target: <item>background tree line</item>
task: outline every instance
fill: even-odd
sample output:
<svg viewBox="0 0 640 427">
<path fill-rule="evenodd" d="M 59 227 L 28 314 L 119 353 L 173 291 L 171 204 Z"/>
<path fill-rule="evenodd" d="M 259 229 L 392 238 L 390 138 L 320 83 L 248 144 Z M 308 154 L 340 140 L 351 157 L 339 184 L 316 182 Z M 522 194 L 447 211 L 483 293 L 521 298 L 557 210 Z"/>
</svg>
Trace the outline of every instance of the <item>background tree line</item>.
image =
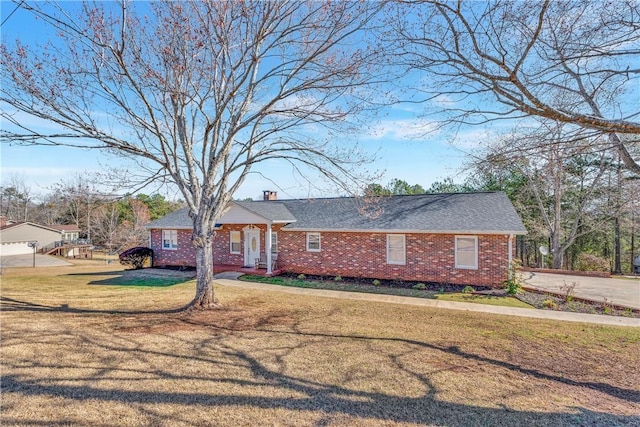
<svg viewBox="0 0 640 427">
<path fill-rule="evenodd" d="M 111 193 L 78 175 L 74 179 L 54 185 L 44 193 L 38 195 L 20 179 L 14 178 L 0 186 L 0 213 L 8 219 L 17 222 L 31 222 L 44 225 L 65 224 L 74 224 L 81 230 L 80 237 L 89 240 L 97 247 L 104 247 L 107 251 L 119 252 L 127 248 L 137 246 L 148 246 L 148 233 L 143 227 L 148 222 L 163 216 L 183 206 L 182 202 L 169 201 L 161 194 L 142 194 L 119 196 Z"/>
<path fill-rule="evenodd" d="M 545 246 L 551 255 L 545 259 L 545 266 L 557 269 L 611 271 L 618 274 L 632 272 L 633 261 L 639 253 L 637 236 L 640 228 L 640 178 L 624 166 L 616 152 L 601 149 L 604 142 L 595 137 L 583 137 L 574 133 L 566 134 L 561 126 L 548 122 L 535 129 L 511 134 L 491 143 L 482 154 L 468 163 L 468 177 L 460 185 L 450 177 L 433 183 L 427 188 L 398 179 L 393 179 L 386 185 L 373 183 L 366 187 L 365 194 L 374 196 L 481 191 L 504 191 L 513 203 L 528 231 L 528 235 L 518 237 L 517 256 L 525 266 L 542 266 L 542 257 L 538 247 Z"/>
</svg>

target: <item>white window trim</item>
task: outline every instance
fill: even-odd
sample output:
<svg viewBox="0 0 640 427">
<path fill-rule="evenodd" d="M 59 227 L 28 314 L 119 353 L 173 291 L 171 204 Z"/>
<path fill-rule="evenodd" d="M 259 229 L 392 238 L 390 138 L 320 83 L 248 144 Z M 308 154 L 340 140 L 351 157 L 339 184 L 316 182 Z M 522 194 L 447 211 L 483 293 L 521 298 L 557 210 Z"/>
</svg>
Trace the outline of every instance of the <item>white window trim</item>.
<svg viewBox="0 0 640 427">
<path fill-rule="evenodd" d="M 275 254 L 276 253 L 278 253 L 278 236 L 277 232 L 272 232 L 271 235 L 271 252 Z M 274 238 L 275 236 L 275 240 Z M 275 241 L 275 245 L 274 243 Z"/>
<path fill-rule="evenodd" d="M 309 252 L 321 252 L 321 233 L 317 232 L 309 232 L 311 233 L 306 233 L 306 250 Z M 311 249 L 309 246 L 310 241 L 309 240 L 310 235 L 317 235 L 318 237 L 318 248 L 316 249 Z"/>
<path fill-rule="evenodd" d="M 230 235 L 229 233 L 230 239 L 230 243 L 229 250 L 230 254 L 241 254 L 242 252 L 242 247 L 241 249 L 242 243 L 241 236 L 241 232 L 237 230 L 230 230 Z M 237 241 L 239 247 L 239 251 L 234 251 L 233 248 L 233 238 L 234 234 L 238 236 Z"/>
<path fill-rule="evenodd" d="M 178 231 L 174 229 L 163 229 L 161 235 L 161 241 L 162 249 L 165 250 L 177 250 L 178 248 Z M 165 246 L 165 233 L 169 233 L 169 246 Z M 175 247 L 172 245 L 173 241 L 172 235 L 175 235 Z"/>
<path fill-rule="evenodd" d="M 455 235 L 455 268 L 457 269 L 478 270 L 478 257 L 479 253 L 478 244 L 478 236 L 464 235 Z M 458 239 L 462 238 L 469 239 L 474 239 L 475 244 L 474 261 L 474 265 L 472 266 L 464 265 L 460 265 L 458 261 Z"/>
<path fill-rule="evenodd" d="M 394 265 L 406 265 L 406 235 L 402 234 L 387 234 L 386 241 L 386 258 L 387 264 Z M 392 261 L 390 258 L 390 237 L 402 237 L 403 255 L 402 261 Z"/>
</svg>

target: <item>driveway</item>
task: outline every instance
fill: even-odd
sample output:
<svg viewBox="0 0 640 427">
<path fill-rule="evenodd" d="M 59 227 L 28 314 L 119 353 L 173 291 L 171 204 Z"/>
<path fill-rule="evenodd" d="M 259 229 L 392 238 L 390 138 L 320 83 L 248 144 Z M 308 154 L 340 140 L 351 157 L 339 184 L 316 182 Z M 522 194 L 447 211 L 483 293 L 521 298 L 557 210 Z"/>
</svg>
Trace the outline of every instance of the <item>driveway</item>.
<svg viewBox="0 0 640 427">
<path fill-rule="evenodd" d="M 4 256 L 0 257 L 0 262 L 2 267 L 33 267 L 33 254 L 27 254 L 23 255 L 18 255 Z M 36 254 L 35 259 L 35 263 L 36 267 L 46 267 L 69 266 L 72 264 L 60 259 L 47 255 Z"/>
<path fill-rule="evenodd" d="M 573 292 L 574 296 L 596 301 L 604 301 L 604 299 L 617 305 L 636 309 L 640 309 L 640 279 L 604 278 L 533 272 L 522 272 L 525 285 L 542 291 L 563 292 L 561 288 L 566 285 L 577 283 Z"/>
</svg>

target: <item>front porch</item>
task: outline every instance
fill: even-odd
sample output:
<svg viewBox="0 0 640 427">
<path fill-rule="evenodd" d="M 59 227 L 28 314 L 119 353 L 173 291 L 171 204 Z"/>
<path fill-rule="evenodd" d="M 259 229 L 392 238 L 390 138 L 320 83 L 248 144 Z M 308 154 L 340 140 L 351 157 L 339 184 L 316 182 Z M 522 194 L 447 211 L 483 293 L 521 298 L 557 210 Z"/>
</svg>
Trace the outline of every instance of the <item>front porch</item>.
<svg viewBox="0 0 640 427">
<path fill-rule="evenodd" d="M 231 271 L 245 274 L 249 275 L 266 276 L 276 276 L 282 273 L 282 269 L 275 269 L 269 274 L 266 268 L 262 268 L 246 267 L 236 265 L 224 264 L 214 264 L 213 269 L 214 274 Z"/>
</svg>

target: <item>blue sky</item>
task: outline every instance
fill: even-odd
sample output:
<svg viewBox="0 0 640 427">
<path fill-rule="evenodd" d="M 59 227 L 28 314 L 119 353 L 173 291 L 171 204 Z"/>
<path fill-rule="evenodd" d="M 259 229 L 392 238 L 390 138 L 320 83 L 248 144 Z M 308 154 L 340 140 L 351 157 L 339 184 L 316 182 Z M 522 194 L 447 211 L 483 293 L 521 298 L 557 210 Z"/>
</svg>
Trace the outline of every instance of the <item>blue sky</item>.
<svg viewBox="0 0 640 427">
<path fill-rule="evenodd" d="M 426 133 L 434 124 L 418 115 L 430 106 L 398 104 L 381 112 L 378 119 L 371 122 L 370 126 L 355 138 L 368 153 L 376 153 L 377 160 L 366 167 L 383 172 L 378 182 L 385 184 L 396 177 L 412 184 L 419 184 L 427 188 L 435 181 L 451 176 L 460 183 L 464 177 L 460 170 L 466 159 L 465 151 L 474 150 L 478 143 L 487 137 L 487 131 L 480 128 L 469 129 L 458 134 L 456 146 L 449 144 L 450 135 L 440 132 Z M 117 164 L 123 160 L 98 151 L 60 147 L 18 146 L 3 144 L 0 151 L 1 181 L 5 186 L 13 177 L 23 181 L 37 194 L 47 193 L 50 186 L 62 180 L 70 180 L 76 173 L 89 174 L 104 170 L 105 166 Z M 330 187 L 321 185 L 319 189 L 297 176 L 288 164 L 269 162 L 256 166 L 234 198 L 259 198 L 265 189 L 278 191 L 281 198 L 332 196 L 338 194 Z M 48 36 L 28 12 L 18 9 L 2 28 L 2 39 L 19 39 L 24 41 L 45 40 Z M 1 1 L 2 21 L 15 9 L 16 3 Z M 142 191 L 149 193 L 154 190 L 150 188 Z"/>
</svg>

